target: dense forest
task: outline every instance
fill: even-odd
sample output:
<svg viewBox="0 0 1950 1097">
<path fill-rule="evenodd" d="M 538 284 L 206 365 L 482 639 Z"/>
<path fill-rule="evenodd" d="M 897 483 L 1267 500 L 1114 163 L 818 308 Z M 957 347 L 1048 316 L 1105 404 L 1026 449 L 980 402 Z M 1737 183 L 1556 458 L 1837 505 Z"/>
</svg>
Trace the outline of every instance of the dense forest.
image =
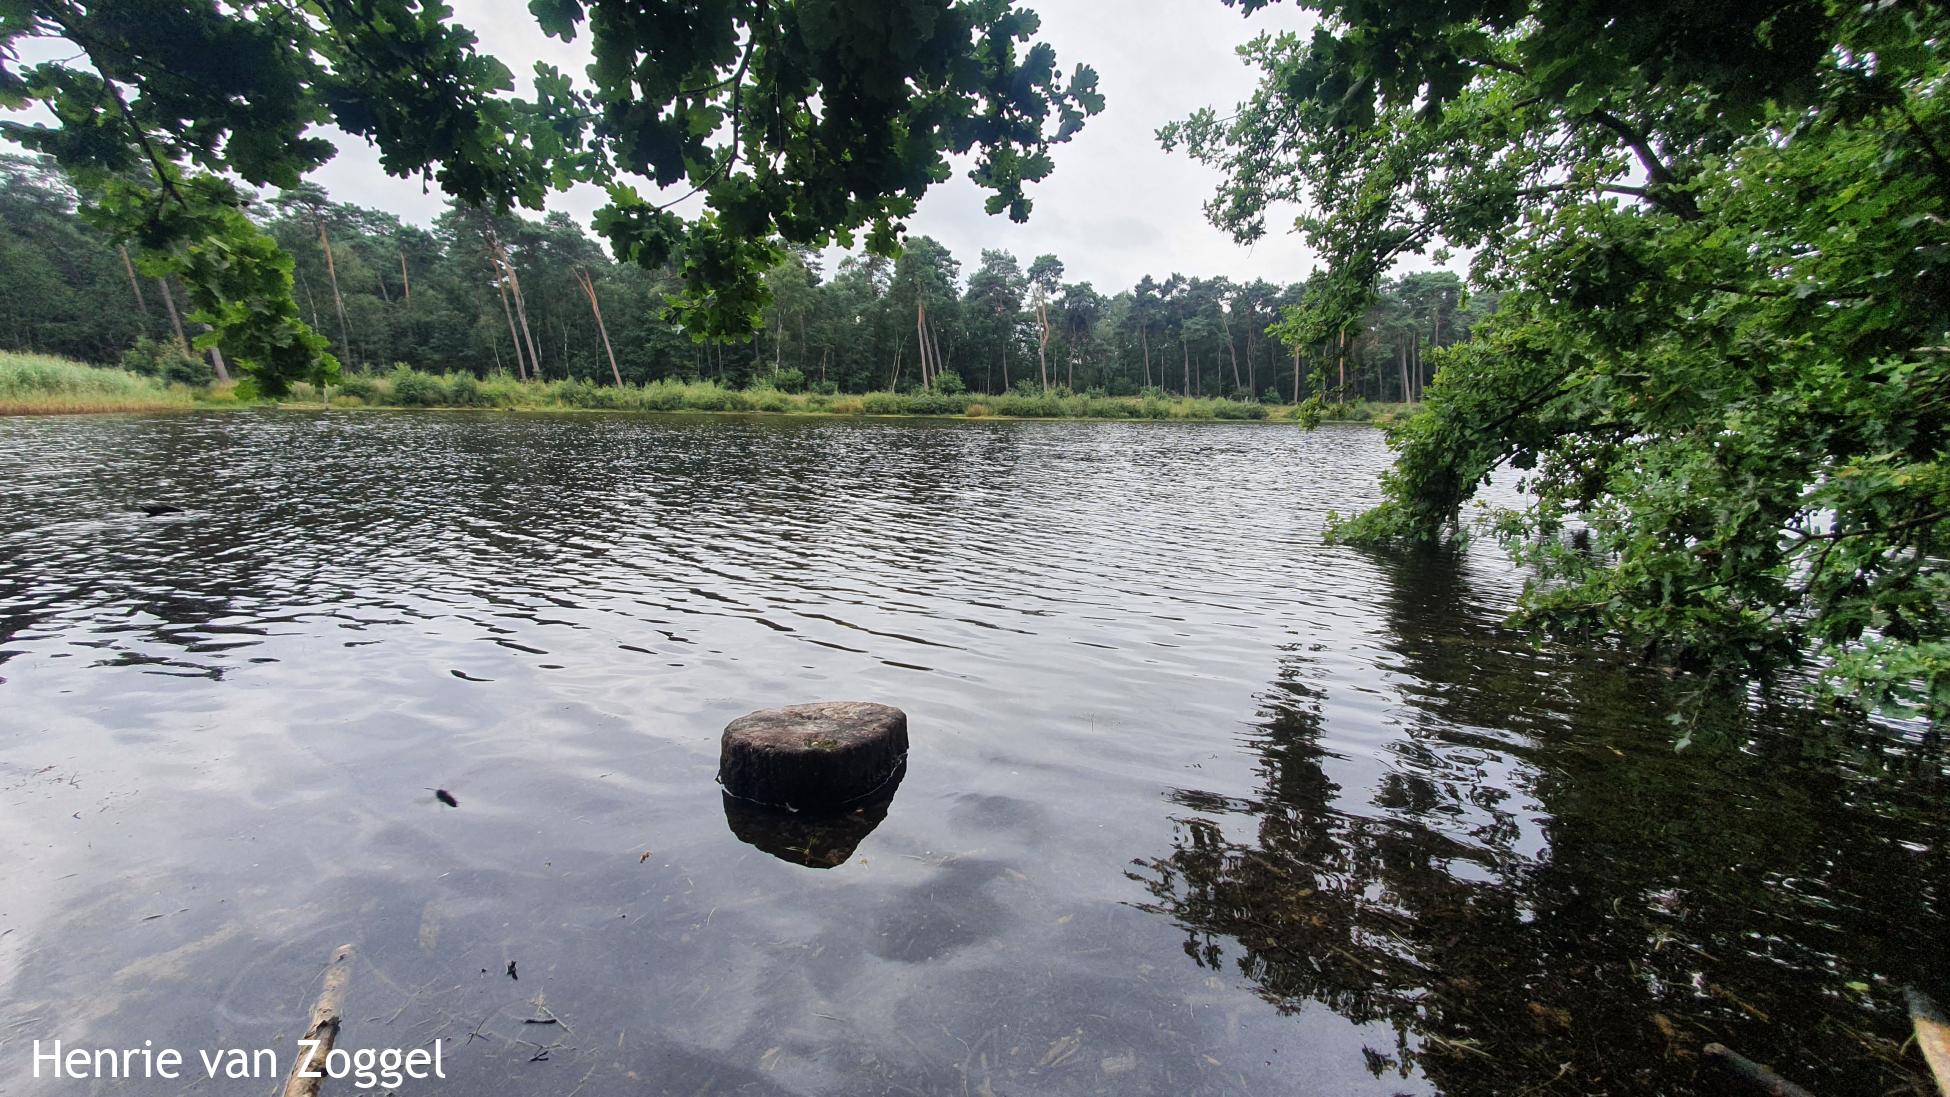
<svg viewBox="0 0 1950 1097">
<path fill-rule="evenodd" d="M 1432 375 L 1429 351 L 1464 340 L 1488 307 L 1449 272 L 1411 274 L 1386 282 L 1352 336 L 1296 356 L 1271 331 L 1305 286 L 1167 274 L 1106 295 L 1088 282 L 1067 282 L 1061 258 L 986 250 L 970 265 L 927 236 L 910 238 L 895 259 L 859 252 L 843 255 L 830 271 L 811 249 L 794 249 L 765 276 L 771 295 L 761 330 L 738 342 L 697 341 L 665 316 L 664 298 L 678 290 L 676 271 L 618 263 L 566 214 L 496 216 L 455 204 L 428 229 L 384 212 L 335 202 L 308 184 L 268 196 L 251 211 L 291 259 L 301 314 L 350 371 L 379 371 L 401 361 L 426 371 L 634 383 L 679 378 L 852 392 L 918 387 L 987 393 L 1026 387 L 1129 394 L 1153 387 L 1175 394 L 1293 401 L 1315 365 L 1327 365 L 1332 387 L 1352 399 L 1414 401 Z M 0 156 L 0 347 L 117 362 L 141 339 L 172 341 L 181 320 L 180 287 L 138 274 L 112 240 L 76 216 L 77 195 L 57 169 L 27 157 Z"/>
</svg>

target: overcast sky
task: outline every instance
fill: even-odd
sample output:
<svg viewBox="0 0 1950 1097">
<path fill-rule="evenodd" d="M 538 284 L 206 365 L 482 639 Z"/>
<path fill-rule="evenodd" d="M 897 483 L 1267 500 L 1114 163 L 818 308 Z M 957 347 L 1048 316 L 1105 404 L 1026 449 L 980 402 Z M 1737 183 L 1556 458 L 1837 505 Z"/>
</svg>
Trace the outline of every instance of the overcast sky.
<svg viewBox="0 0 1950 1097">
<path fill-rule="evenodd" d="M 1300 14 L 1290 5 L 1276 5 L 1248 19 L 1215 0 L 1026 0 L 1044 18 L 1039 38 L 1055 46 L 1064 72 L 1080 61 L 1096 66 L 1108 107 L 1069 143 L 1057 147 L 1054 175 L 1029 189 L 1035 207 L 1026 225 L 983 213 L 983 192 L 961 174 L 929 191 L 908 231 L 939 238 L 970 270 L 983 248 L 1007 248 L 1023 260 L 1053 252 L 1066 263 L 1066 280 L 1092 282 L 1103 293 L 1126 288 L 1148 273 L 1299 280 L 1312 269 L 1312 255 L 1279 227 L 1254 249 L 1240 248 L 1205 221 L 1201 205 L 1215 191 L 1216 173 L 1161 149 L 1153 135 L 1159 126 L 1205 105 L 1227 107 L 1251 93 L 1255 74 L 1234 54 L 1235 48 L 1258 32 L 1300 26 Z M 540 35 L 524 6 L 501 0 L 454 0 L 457 18 L 478 33 L 483 47 L 525 78 L 535 60 L 549 61 L 581 80 L 586 38 L 569 45 Z M 429 223 L 444 204 L 438 190 L 423 195 L 420 182 L 386 177 L 371 149 L 353 142 L 314 176 L 337 200 L 384 208 L 416 223 Z M 589 189 L 551 197 L 551 208 L 566 210 L 582 221 L 603 201 L 599 192 Z"/>
</svg>

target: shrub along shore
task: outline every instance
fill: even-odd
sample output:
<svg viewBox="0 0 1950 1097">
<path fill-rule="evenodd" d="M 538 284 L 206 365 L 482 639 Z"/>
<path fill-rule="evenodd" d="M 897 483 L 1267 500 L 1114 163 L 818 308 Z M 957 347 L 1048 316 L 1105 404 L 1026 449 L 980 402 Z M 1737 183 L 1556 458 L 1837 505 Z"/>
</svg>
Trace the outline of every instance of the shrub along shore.
<svg viewBox="0 0 1950 1097">
<path fill-rule="evenodd" d="M 533 381 L 498 372 L 482 379 L 469 374 L 437 375 L 401 366 L 383 374 L 349 374 L 331 387 L 329 405 L 335 408 L 408 408 L 652 412 L 768 413 L 813 415 L 1219 421 L 1291 420 L 1297 417 L 1294 406 L 1241 399 L 1172 396 L 1155 389 L 1141 395 L 1019 390 L 995 395 L 925 391 L 863 393 L 790 392 L 774 387 L 729 388 L 710 381 L 659 381 L 644 385 L 600 385 L 578 379 Z M 251 383 L 208 384 L 162 371 L 153 376 L 124 369 L 96 367 L 58 358 L 0 352 L 0 414 L 129 411 L 278 404 L 293 407 L 320 407 L 319 391 L 302 384 L 280 401 L 259 400 Z M 1366 421 L 1391 415 L 1396 406 L 1360 402 L 1329 407 L 1327 419 Z"/>
</svg>

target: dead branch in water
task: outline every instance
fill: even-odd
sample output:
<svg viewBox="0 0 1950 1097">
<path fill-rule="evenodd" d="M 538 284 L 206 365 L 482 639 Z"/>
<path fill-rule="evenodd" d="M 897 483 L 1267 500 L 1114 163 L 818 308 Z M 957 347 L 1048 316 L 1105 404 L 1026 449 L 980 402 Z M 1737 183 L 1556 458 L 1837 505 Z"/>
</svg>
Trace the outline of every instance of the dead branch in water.
<svg viewBox="0 0 1950 1097">
<path fill-rule="evenodd" d="M 324 977 L 323 985 L 311 1012 L 304 1040 L 318 1042 L 309 1056 L 301 1043 L 297 1049 L 292 1066 L 281 1092 L 284 1097 L 317 1097 L 322 1086 L 324 1059 L 333 1048 L 341 1023 L 341 1004 L 350 974 L 354 946 L 347 944 L 336 948 Z M 318 1076 L 299 1076 L 308 1063 L 308 1073 Z"/>
</svg>

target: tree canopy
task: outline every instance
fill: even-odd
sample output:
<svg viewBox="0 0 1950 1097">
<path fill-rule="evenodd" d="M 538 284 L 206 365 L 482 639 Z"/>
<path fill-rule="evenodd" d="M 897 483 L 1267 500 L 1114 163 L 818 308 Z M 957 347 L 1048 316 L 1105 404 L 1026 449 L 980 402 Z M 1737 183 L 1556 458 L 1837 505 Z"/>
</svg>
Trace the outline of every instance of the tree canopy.
<svg viewBox="0 0 1950 1097">
<path fill-rule="evenodd" d="M 537 0 L 530 6 L 543 31 L 566 40 L 587 33 L 594 58 L 586 84 L 545 64 L 535 67 L 533 98 L 516 97 L 513 77 L 438 0 L 323 0 L 317 3 L 37 0 L 0 5 L 0 108 L 43 104 L 53 123 L 0 122 L 6 136 L 51 156 L 80 181 L 92 219 L 137 249 L 145 273 L 182 278 L 197 320 L 272 393 L 301 377 L 328 378 L 339 366 L 323 338 L 299 317 L 288 259 L 244 213 L 252 198 L 241 185 L 292 187 L 335 152 L 310 130 L 327 122 L 376 145 L 388 173 L 425 178 L 465 204 L 497 213 L 541 206 L 549 190 L 583 181 L 609 193 L 597 226 L 617 256 L 654 269 L 678 260 L 683 278 L 671 307 L 693 336 L 724 338 L 750 333 L 769 298 L 764 276 L 790 245 L 850 244 L 858 234 L 872 250 L 891 255 L 921 193 L 949 176 L 951 155 L 975 154 L 972 179 L 990 192 L 988 211 L 1025 219 L 1032 205 L 1023 188 L 1052 171 L 1051 147 L 1069 139 L 1103 103 L 1088 65 L 1063 75 L 1033 13 L 1004 0 L 684 0 L 648 5 L 611 0 Z M 57 38 L 78 51 L 64 60 L 19 64 L 22 43 Z M 687 219 L 671 207 L 698 194 L 703 212 Z M 640 194 L 636 180 L 681 193 Z"/>
<path fill-rule="evenodd" d="M 1539 571 L 1525 598 L 1527 620 L 1560 634 L 1608 636 L 1664 663 L 1703 670 L 1735 685 L 1805 665 L 1864 708 L 1950 715 L 1950 476 L 1944 465 L 1950 361 L 1950 123 L 1943 5 L 1815 3 L 1591 5 L 1560 0 L 1469 0 L 1389 5 L 1320 0 L 1312 35 L 1261 36 L 1242 52 L 1263 74 L 1257 92 L 1229 118 L 1203 110 L 1160 135 L 1227 173 L 1208 214 L 1243 240 L 1259 237 L 1278 203 L 1300 202 L 1299 229 L 1327 262 L 1286 324 L 1287 337 L 1312 343 L 1354 324 L 1380 276 L 1405 254 L 1452 245 L 1473 251 L 1473 279 L 1501 293 L 1501 311 L 1470 341 L 1443 352 L 1426 407 L 1392 433 L 1400 456 L 1380 507 L 1337 529 L 1344 539 L 1377 544 L 1435 541 L 1458 529 L 1462 507 L 1496 469 L 1515 469 L 1529 497 L 1496 528 Z M 1250 11 L 1267 0 L 1226 0 Z"/>
</svg>

